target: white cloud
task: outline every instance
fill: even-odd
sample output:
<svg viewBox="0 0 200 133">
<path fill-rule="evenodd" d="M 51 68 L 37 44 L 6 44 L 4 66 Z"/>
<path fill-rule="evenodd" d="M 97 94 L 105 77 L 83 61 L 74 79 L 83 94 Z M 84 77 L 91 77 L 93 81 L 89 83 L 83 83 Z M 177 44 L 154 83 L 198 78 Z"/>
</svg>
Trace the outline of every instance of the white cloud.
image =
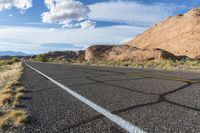
<svg viewBox="0 0 200 133">
<path fill-rule="evenodd" d="M 37 53 L 46 52 L 52 50 L 67 50 L 62 47 L 56 46 L 54 48 L 48 47 L 42 47 L 41 43 L 42 44 L 62 44 L 63 47 L 65 43 L 66 44 L 66 46 L 68 45 L 74 49 L 82 47 L 83 49 L 86 48 L 91 45 L 98 44 L 118 44 L 123 40 L 128 38 L 132 38 L 145 30 L 147 28 L 142 27 L 128 26 L 122 25 L 120 26 L 116 26 L 104 27 L 92 29 L 85 30 L 79 29 L 50 29 L 46 28 L 26 27 L 0 27 L 0 49 L 3 50 L 13 50 L 22 51 L 30 53 Z"/>
<path fill-rule="evenodd" d="M 79 1 L 73 0 L 45 0 L 45 3 L 49 10 L 48 12 L 44 12 L 41 16 L 42 16 L 42 22 L 47 23 L 57 23 L 61 25 L 62 25 L 63 28 L 71 27 L 75 27 L 80 26 L 80 22 L 88 20 L 88 14 L 90 11 L 89 7 L 85 5 Z"/>
<path fill-rule="evenodd" d="M 86 21 L 85 21 L 81 23 L 80 22 L 81 29 L 91 29 L 95 28 L 96 24 L 97 23 L 89 20 L 88 20 Z"/>
<path fill-rule="evenodd" d="M 135 1 L 125 1 L 119 0 L 121 1 L 113 1 L 96 3 L 89 6 L 89 7 L 91 11 L 89 14 L 89 17 L 93 20 L 105 21 L 114 22 L 124 23 L 132 25 L 150 25 L 159 21 L 173 14 L 174 11 L 178 10 L 178 8 L 184 8 L 171 4 L 158 3 L 156 4 L 149 4 L 139 3 Z"/>
<path fill-rule="evenodd" d="M 32 7 L 32 0 L 0 0 L 0 11 L 10 9 L 13 7 L 14 7 L 23 11 Z"/>
</svg>

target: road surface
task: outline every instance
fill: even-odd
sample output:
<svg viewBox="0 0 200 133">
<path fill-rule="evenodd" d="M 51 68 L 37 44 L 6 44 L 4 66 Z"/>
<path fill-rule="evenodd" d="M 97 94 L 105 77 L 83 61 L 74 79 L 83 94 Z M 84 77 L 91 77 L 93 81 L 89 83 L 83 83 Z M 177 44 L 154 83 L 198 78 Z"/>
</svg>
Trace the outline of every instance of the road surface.
<svg viewBox="0 0 200 133">
<path fill-rule="evenodd" d="M 77 65 L 65 65 L 45 63 L 26 63 L 31 66 L 27 66 L 24 62 L 24 73 L 20 82 L 26 89 L 25 94 L 26 96 L 19 107 L 27 109 L 30 113 L 27 123 L 19 129 L 15 129 L 15 132 L 24 133 L 93 133 L 121 133 L 128 132 L 129 127 L 133 127 L 139 130 L 134 131 L 153 133 L 167 133 L 176 132 L 187 133 L 185 132 L 195 133 L 200 132 L 200 86 L 199 82 L 200 78 L 200 73 L 188 72 L 174 72 L 139 69 L 108 67 L 87 66 Z M 88 104 L 85 102 L 74 96 L 64 89 L 52 82 L 53 80 L 67 88 L 93 103 L 111 113 L 112 116 L 110 118 L 106 116 L 102 112 L 98 112 L 99 108 L 92 108 L 90 103 Z M 123 123 L 123 119 L 126 123 L 121 125 L 115 122 L 115 117 L 120 118 L 119 123 Z M 37 70 L 52 79 L 50 79 L 35 71 Z"/>
</svg>

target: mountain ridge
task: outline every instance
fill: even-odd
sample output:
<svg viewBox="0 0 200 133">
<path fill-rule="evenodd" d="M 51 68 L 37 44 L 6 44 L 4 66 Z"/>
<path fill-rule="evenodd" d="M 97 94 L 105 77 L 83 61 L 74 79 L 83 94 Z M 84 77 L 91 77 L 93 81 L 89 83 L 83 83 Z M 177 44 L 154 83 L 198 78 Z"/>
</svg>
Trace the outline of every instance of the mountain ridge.
<svg viewBox="0 0 200 133">
<path fill-rule="evenodd" d="M 16 51 L 13 51 L 7 50 L 9 51 L 0 51 L 0 56 L 28 56 L 31 55 L 23 52 Z"/>
</svg>

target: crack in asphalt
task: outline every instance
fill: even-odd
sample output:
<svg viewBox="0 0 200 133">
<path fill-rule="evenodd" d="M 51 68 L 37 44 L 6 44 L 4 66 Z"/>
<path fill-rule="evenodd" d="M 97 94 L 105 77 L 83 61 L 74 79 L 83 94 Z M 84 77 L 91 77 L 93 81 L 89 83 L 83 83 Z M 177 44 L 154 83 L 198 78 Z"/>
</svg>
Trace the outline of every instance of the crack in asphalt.
<svg viewBox="0 0 200 133">
<path fill-rule="evenodd" d="M 111 83 L 106 83 L 111 81 L 101 81 L 93 79 L 89 77 L 85 77 L 88 79 L 96 82 L 97 83 L 108 85 L 114 87 L 115 87 L 126 90 L 133 92 L 137 92 L 142 94 L 155 95 L 160 95 L 155 93 L 150 93 L 136 90 L 125 87 L 119 86 L 120 85 L 115 85 Z M 129 79 L 132 80 L 141 80 L 141 78 L 139 79 Z M 122 81 L 124 80 L 119 80 Z"/>
<path fill-rule="evenodd" d="M 142 104 L 140 104 L 121 109 L 113 111 L 110 113 L 117 114 L 128 111 L 134 109 L 143 107 L 148 106 L 150 106 L 164 102 L 171 104 L 188 109 L 190 109 L 196 111 L 200 111 L 200 109 L 191 107 L 189 106 L 184 105 L 171 101 L 166 98 L 166 96 L 177 92 L 187 88 L 188 87 L 192 85 L 198 83 L 195 81 L 196 82 L 192 82 L 185 80 L 174 80 L 176 81 L 180 81 L 185 83 L 187 84 L 180 87 L 167 92 L 161 94 L 153 93 L 149 93 L 141 91 L 135 90 L 129 88 L 116 85 L 115 85 L 111 83 L 105 83 L 113 80 L 104 81 L 100 81 L 95 79 L 93 79 L 90 77 L 85 77 L 88 79 L 97 82 L 95 83 L 99 83 L 111 86 L 120 88 L 121 89 L 125 89 L 134 92 L 136 92 L 144 94 L 153 95 L 157 95 L 159 98 L 155 101 Z M 72 125 L 66 129 L 68 129 L 73 128 L 78 126 L 83 125 L 90 122 L 95 121 L 95 120 L 104 118 L 105 117 L 101 115 L 97 115 L 97 116 L 92 117 L 79 123 Z M 164 80 L 168 80 L 170 79 L 166 79 L 162 78 Z M 155 77 L 148 77 L 151 78 L 157 78 Z M 134 76 L 136 76 L 135 74 Z M 147 76 L 146 78 L 148 78 Z M 94 82 L 93 84 L 95 84 Z M 73 85 L 72 86 L 73 88 Z"/>
<path fill-rule="evenodd" d="M 142 104 L 139 104 L 131 106 L 117 110 L 111 112 L 111 113 L 116 114 L 122 113 L 127 111 L 131 110 L 148 106 L 150 106 L 165 102 L 170 104 L 195 111 L 200 111 L 200 109 L 177 103 L 177 102 L 172 101 L 166 97 L 169 95 L 178 92 L 189 87 L 194 84 L 199 84 L 200 82 L 200 81 L 194 81 L 199 79 L 191 79 L 192 82 L 189 82 L 191 81 L 186 79 L 181 80 L 173 80 L 175 81 L 183 82 L 186 83 L 186 84 L 180 87 L 179 87 L 167 92 L 159 94 L 157 93 L 151 93 L 135 90 L 131 88 L 121 86 L 110 83 L 106 83 L 112 81 L 123 81 L 121 80 L 110 80 L 102 81 L 94 79 L 92 78 L 99 77 L 103 77 L 108 75 L 109 74 L 104 74 L 94 73 L 97 71 L 104 72 L 114 73 L 116 77 L 117 76 L 121 76 L 124 75 L 131 76 L 128 74 L 123 72 L 119 72 L 107 70 L 103 70 L 86 68 L 81 68 L 75 67 L 82 70 L 81 72 L 93 74 L 97 74 L 100 76 L 82 76 L 72 77 L 75 78 L 85 78 L 95 82 L 91 83 L 75 84 L 68 87 L 80 86 L 79 85 L 97 84 L 103 84 L 115 87 L 122 89 L 127 90 L 131 92 L 135 92 L 148 95 L 153 95 L 158 96 L 158 99 L 155 101 Z M 74 124 L 68 126 L 60 130 L 63 131 L 71 129 L 72 129 L 81 125 L 83 125 L 96 120 L 101 119 L 106 123 L 103 118 L 106 118 L 102 115 L 100 114 L 78 122 Z M 174 79 L 167 79 L 168 77 L 166 79 L 152 76 L 147 75 L 146 77 L 143 73 L 144 76 L 140 75 L 138 75 L 142 73 L 137 72 L 139 73 L 133 73 L 136 75 L 131 75 L 133 76 L 143 77 L 144 78 L 130 79 L 122 79 L 125 80 L 137 80 L 153 78 L 158 79 L 168 80 L 172 80 Z M 83 71 L 83 69 L 89 70 L 93 70 L 94 72 Z M 57 79 L 62 80 L 62 78 L 61 78 L 57 78 Z M 64 79 L 66 79 L 67 78 L 63 78 Z"/>
</svg>

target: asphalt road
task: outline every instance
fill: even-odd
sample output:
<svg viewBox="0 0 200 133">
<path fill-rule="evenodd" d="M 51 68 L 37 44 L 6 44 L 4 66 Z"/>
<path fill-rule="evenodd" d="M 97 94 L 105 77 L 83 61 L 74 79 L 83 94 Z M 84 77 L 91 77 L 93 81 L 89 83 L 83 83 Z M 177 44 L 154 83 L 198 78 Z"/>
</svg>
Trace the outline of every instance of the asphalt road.
<svg viewBox="0 0 200 133">
<path fill-rule="evenodd" d="M 196 133 L 200 132 L 200 81 L 200 73 L 188 72 L 176 72 L 160 71 L 141 69 L 122 68 L 73 65 L 64 65 L 44 63 L 27 63 L 31 66 L 88 99 L 107 110 L 129 122 L 143 131 L 151 133 L 189 133 Z M 26 125 L 16 130 L 13 132 L 26 133 L 78 133 L 122 133 L 127 131 L 79 100 L 46 78 L 24 64 L 24 73 L 21 82 L 26 89 L 26 98 L 24 98 L 20 107 L 30 111 L 30 116 Z"/>
</svg>

